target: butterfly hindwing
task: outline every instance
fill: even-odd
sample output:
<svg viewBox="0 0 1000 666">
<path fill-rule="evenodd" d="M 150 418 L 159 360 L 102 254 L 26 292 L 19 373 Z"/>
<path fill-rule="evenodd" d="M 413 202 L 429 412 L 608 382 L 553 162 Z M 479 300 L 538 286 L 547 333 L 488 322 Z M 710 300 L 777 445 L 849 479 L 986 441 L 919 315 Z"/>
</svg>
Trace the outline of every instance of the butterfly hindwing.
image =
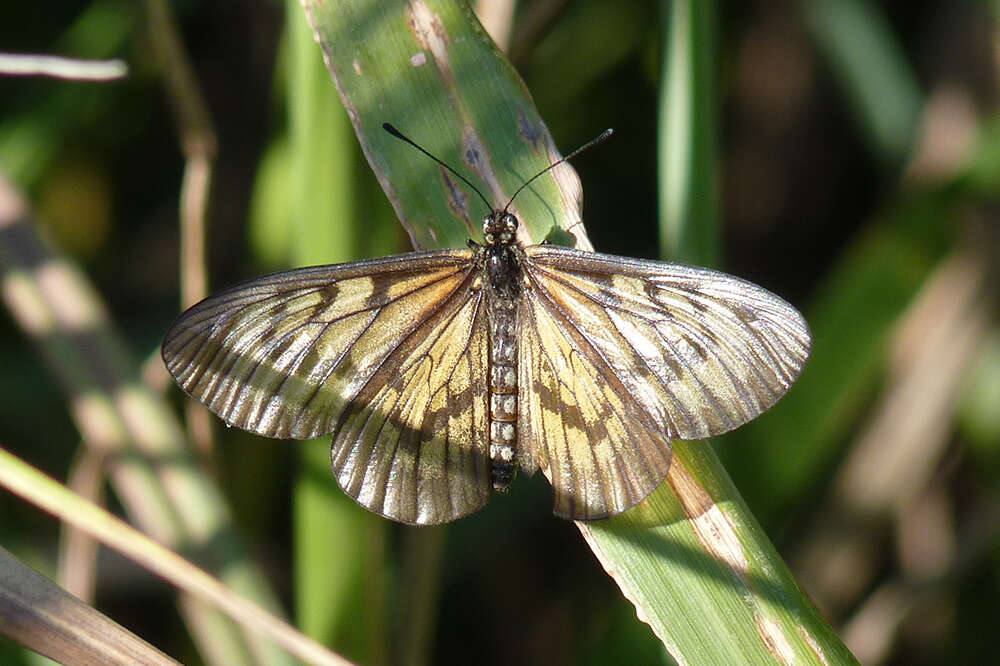
<svg viewBox="0 0 1000 666">
<path fill-rule="evenodd" d="M 479 509 L 490 497 L 490 477 L 487 450 L 487 331 L 483 290 L 464 288 L 439 304 L 437 310 L 427 318 L 386 358 L 385 362 L 345 411 L 335 435 L 332 450 L 333 469 L 342 488 L 364 506 L 380 514 L 407 523 L 432 524 L 450 521 Z"/>
<path fill-rule="evenodd" d="M 643 499 L 665 479 L 670 459 L 670 441 L 650 420 L 644 409 L 616 378 L 610 366 L 557 308 L 542 295 L 523 301 L 520 320 L 521 333 L 519 362 L 520 388 L 519 440 L 525 448 L 522 457 L 531 454 L 554 488 L 554 513 L 560 517 L 585 520 L 603 518 L 623 512 Z"/>
</svg>

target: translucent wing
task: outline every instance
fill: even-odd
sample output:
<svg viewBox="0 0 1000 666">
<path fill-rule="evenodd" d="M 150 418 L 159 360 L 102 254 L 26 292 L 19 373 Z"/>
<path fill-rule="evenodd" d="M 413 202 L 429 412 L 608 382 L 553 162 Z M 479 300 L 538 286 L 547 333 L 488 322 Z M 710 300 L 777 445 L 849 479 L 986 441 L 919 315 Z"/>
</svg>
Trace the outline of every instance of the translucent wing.
<svg viewBox="0 0 1000 666">
<path fill-rule="evenodd" d="M 305 439 L 333 433 L 332 459 L 342 489 L 367 508 L 400 521 L 430 523 L 450 520 L 478 509 L 489 497 L 485 402 L 487 353 L 486 331 L 474 255 L 469 249 L 400 255 L 384 259 L 295 270 L 253 280 L 213 296 L 183 313 L 168 332 L 162 350 L 165 364 L 182 388 L 230 424 L 270 437 Z"/>
<path fill-rule="evenodd" d="M 627 390 L 565 314 L 549 306 L 542 298 L 528 298 L 522 304 L 519 368 L 519 441 L 522 445 L 518 464 L 528 473 L 540 466 L 554 487 L 554 514 L 571 519 L 599 519 L 622 512 L 647 496 L 666 477 L 671 451 L 669 438 L 649 422 L 643 406 L 634 400 Z"/>
<path fill-rule="evenodd" d="M 530 468 L 532 455 L 555 488 L 557 515 L 578 519 L 602 518 L 628 509 L 655 489 L 667 474 L 671 438 L 694 439 L 723 433 L 747 422 L 773 405 L 796 380 L 809 354 L 810 336 L 803 318 L 791 305 L 756 285 L 710 270 L 657 262 L 634 260 L 546 245 L 525 248 L 527 288 L 522 306 L 522 333 L 519 365 L 522 409 L 519 441 L 535 448 L 522 454 L 521 465 Z"/>
<path fill-rule="evenodd" d="M 406 523 L 433 524 L 450 521 L 479 509 L 489 498 L 491 490 L 488 454 L 487 371 L 488 352 L 486 314 L 482 290 L 467 285 L 437 306 L 385 361 L 374 376 L 355 397 L 340 422 L 332 450 L 333 469 L 343 490 L 364 506 L 383 515 Z"/>
</svg>

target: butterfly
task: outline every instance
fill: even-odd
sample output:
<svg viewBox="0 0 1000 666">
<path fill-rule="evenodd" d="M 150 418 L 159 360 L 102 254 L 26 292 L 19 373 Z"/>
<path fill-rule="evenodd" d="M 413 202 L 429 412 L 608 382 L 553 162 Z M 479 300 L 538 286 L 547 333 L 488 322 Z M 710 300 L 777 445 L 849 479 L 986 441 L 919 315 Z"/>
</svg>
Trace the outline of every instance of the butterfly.
<svg viewBox="0 0 1000 666">
<path fill-rule="evenodd" d="M 510 487 L 516 468 L 530 475 L 540 468 L 554 488 L 554 514 L 567 519 L 590 520 L 618 515 L 642 501 L 666 478 L 671 459 L 671 439 L 700 439 L 733 430 L 770 408 L 796 381 L 810 352 L 810 333 L 802 316 L 787 302 L 751 282 L 709 269 L 595 253 L 550 244 L 523 245 L 515 238 L 519 222 L 508 205 L 484 217 L 482 245 L 470 240 L 467 248 L 411 252 L 379 259 L 297 269 L 256 278 L 215 294 L 187 310 L 171 325 L 162 347 L 162 360 L 181 388 L 231 425 L 268 437 L 302 439 L 332 435 L 331 461 L 337 481 L 346 494 L 371 511 L 407 524 L 439 524 L 470 514 Z"/>
</svg>

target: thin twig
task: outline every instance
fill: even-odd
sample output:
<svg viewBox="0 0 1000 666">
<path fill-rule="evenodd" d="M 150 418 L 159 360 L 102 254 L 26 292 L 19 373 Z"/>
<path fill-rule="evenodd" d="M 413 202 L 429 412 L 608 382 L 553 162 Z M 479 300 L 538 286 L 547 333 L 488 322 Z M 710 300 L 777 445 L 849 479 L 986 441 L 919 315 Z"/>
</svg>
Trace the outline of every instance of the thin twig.
<svg viewBox="0 0 1000 666">
<path fill-rule="evenodd" d="M 98 544 L 90 535 L 68 524 L 63 524 L 63 534 L 59 542 L 58 581 L 67 590 L 79 599 L 87 603 L 93 603 L 96 589 L 96 571 Z M 107 472 L 106 453 L 84 444 L 78 448 L 76 458 L 70 467 L 68 486 L 79 495 L 100 506 L 104 505 L 103 488 Z"/>
<path fill-rule="evenodd" d="M 172 13 L 164 0 L 147 0 L 146 5 L 150 26 L 149 35 L 152 49 L 159 62 L 167 96 L 174 110 L 182 150 L 186 158 L 180 201 L 180 286 L 182 307 L 186 308 L 205 298 L 208 290 L 206 255 L 206 221 L 217 143 L 212 121 Z M 209 460 L 213 445 L 211 423 L 205 410 L 189 405 L 186 412 L 189 439 L 205 460 Z"/>
<path fill-rule="evenodd" d="M 109 81 L 122 78 L 128 74 L 128 65 L 120 59 L 106 60 L 83 60 L 47 55 L 0 53 L 0 75 L 17 76 L 45 76 L 67 80 L 90 81 Z"/>
</svg>

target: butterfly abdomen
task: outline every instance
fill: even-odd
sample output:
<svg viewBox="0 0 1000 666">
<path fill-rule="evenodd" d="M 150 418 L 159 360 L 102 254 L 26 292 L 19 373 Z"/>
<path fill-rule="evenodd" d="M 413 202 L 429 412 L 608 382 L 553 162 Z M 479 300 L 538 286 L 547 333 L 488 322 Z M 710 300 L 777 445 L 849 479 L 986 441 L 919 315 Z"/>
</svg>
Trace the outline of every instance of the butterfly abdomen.
<svg viewBox="0 0 1000 666">
<path fill-rule="evenodd" d="M 489 348 L 490 374 L 490 420 L 489 447 L 492 487 L 495 492 L 507 492 L 514 477 L 517 443 L 517 321 L 517 301 L 494 291 L 489 300 L 490 332 Z"/>
</svg>

